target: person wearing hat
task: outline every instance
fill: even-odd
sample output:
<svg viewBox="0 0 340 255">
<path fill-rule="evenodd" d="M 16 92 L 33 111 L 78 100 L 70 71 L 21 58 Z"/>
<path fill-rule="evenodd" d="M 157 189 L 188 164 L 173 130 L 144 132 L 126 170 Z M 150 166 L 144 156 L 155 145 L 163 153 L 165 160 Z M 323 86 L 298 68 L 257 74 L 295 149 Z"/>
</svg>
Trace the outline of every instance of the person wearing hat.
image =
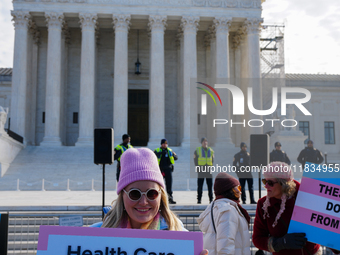
<svg viewBox="0 0 340 255">
<path fill-rule="evenodd" d="M 267 191 L 267 195 L 258 200 L 255 219 L 253 229 L 253 243 L 259 249 L 268 251 L 276 255 L 287 255 L 316 254 L 320 247 L 320 245 L 308 242 L 305 236 L 305 233 L 291 233 L 287 234 L 288 228 L 292 215 L 300 183 L 293 179 L 293 173 L 291 168 L 288 164 L 281 162 L 271 162 L 268 166 L 263 169 L 263 174 L 264 178 L 262 181 Z"/>
<path fill-rule="evenodd" d="M 270 162 L 277 161 L 284 162 L 288 164 L 289 166 L 291 163 L 291 162 L 287 154 L 282 150 L 281 149 L 281 144 L 280 142 L 276 142 L 274 146 L 275 148 L 270 154 Z"/>
<path fill-rule="evenodd" d="M 208 190 L 209 202 L 211 203 L 213 199 L 212 184 L 212 175 L 209 166 L 213 165 L 214 156 L 214 152 L 211 147 L 208 147 L 208 142 L 207 138 L 203 137 L 201 140 L 202 147 L 197 147 L 194 153 L 194 158 L 195 170 L 198 174 L 197 185 L 197 203 L 201 205 L 201 201 L 203 193 L 203 189 L 204 179 L 206 179 Z M 196 170 L 198 166 L 199 170 Z"/>
<path fill-rule="evenodd" d="M 119 181 L 120 173 L 121 170 L 120 161 L 122 155 L 127 149 L 132 148 L 133 148 L 133 146 L 129 144 L 131 140 L 131 138 L 128 134 L 124 134 L 122 137 L 122 140 L 123 142 L 115 147 L 114 152 L 114 160 L 117 160 L 117 165 L 116 180 Z"/>
<path fill-rule="evenodd" d="M 159 167 L 161 172 L 164 177 L 166 185 L 166 188 L 170 204 L 175 204 L 177 203 L 173 200 L 172 183 L 172 172 L 174 171 L 174 167 L 175 161 L 176 160 L 178 159 L 177 155 L 172 149 L 168 147 L 168 144 L 167 139 L 162 139 L 161 142 L 161 147 L 155 149 L 155 153 L 158 159 L 158 161 Z"/>
<path fill-rule="evenodd" d="M 241 186 L 242 190 L 242 200 L 243 204 L 246 204 L 246 195 L 245 188 L 246 182 L 248 183 L 248 187 L 250 198 L 251 205 L 252 204 L 256 204 L 254 197 L 253 182 L 253 178 L 250 167 L 250 155 L 248 151 L 247 153 L 247 147 L 246 143 L 242 142 L 241 141 L 240 147 L 241 151 L 234 155 L 233 162 L 233 166 L 236 167 L 236 173 L 239 179 Z"/>
<path fill-rule="evenodd" d="M 307 147 L 301 151 L 297 159 L 298 162 L 302 164 L 302 169 L 304 169 L 305 163 L 308 162 L 317 164 L 321 164 L 322 163 L 324 159 L 322 153 L 317 149 L 313 147 L 313 141 L 311 140 L 310 139 L 307 143 Z"/>
<path fill-rule="evenodd" d="M 203 240 L 203 246 L 209 250 L 209 255 L 220 255 L 224 254 L 245 255 L 251 255 L 250 246 L 251 246 L 249 229 L 250 219 L 249 215 L 245 209 L 239 204 L 241 193 L 240 184 L 237 179 L 226 173 L 221 172 L 216 176 L 214 186 L 214 191 L 216 199 L 201 214 L 197 220 L 201 231 L 204 233 Z"/>
</svg>

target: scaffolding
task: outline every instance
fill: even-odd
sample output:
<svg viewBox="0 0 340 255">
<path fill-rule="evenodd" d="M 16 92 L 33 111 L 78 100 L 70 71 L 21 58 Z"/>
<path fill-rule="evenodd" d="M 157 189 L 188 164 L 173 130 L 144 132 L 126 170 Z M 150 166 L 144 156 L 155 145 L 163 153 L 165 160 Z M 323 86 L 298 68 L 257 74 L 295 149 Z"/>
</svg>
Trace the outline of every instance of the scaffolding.
<svg viewBox="0 0 340 255">
<path fill-rule="evenodd" d="M 284 59 L 284 30 L 285 26 L 283 25 L 263 25 L 262 28 L 260 42 L 260 48 L 261 68 L 262 78 L 285 78 Z"/>
</svg>

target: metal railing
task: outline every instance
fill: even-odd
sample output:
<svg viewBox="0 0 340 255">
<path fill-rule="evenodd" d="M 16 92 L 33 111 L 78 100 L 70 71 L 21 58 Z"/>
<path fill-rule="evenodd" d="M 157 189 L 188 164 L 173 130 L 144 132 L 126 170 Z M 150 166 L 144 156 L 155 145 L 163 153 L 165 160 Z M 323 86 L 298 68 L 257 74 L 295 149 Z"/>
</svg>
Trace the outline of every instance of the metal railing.
<svg viewBox="0 0 340 255">
<path fill-rule="evenodd" d="M 56 212 L 45 212 L 43 213 L 39 212 L 35 213 L 29 212 L 21 212 L 9 213 L 8 243 L 8 254 L 16 255 L 17 254 L 36 254 L 39 231 L 40 225 L 49 225 L 58 226 L 60 217 L 71 216 L 82 216 L 83 220 L 83 226 L 88 226 L 101 221 L 101 212 L 82 212 L 78 211 Z M 193 214 L 177 212 L 178 216 L 183 223 L 185 228 L 191 231 L 200 231 L 196 220 L 200 213 L 191 213 Z M 255 215 L 253 212 L 251 215 L 250 230 L 250 234 L 252 234 Z M 322 255 L 328 255 L 333 253 L 326 247 L 322 247 Z M 251 254 L 253 255 L 258 250 L 251 241 Z M 269 252 L 265 252 L 265 254 L 270 254 Z"/>
</svg>

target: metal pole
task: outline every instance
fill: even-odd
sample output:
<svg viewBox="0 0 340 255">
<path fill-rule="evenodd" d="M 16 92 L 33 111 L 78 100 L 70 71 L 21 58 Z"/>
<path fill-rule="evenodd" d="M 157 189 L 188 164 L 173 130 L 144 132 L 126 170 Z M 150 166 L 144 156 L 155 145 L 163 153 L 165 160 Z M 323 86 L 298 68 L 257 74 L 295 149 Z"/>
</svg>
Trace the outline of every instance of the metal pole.
<svg viewBox="0 0 340 255">
<path fill-rule="evenodd" d="M 104 213 L 103 209 L 105 206 L 105 164 L 103 164 L 103 176 L 102 191 L 102 217 L 104 220 Z"/>
<path fill-rule="evenodd" d="M 262 196 L 261 195 L 261 169 L 259 172 L 259 179 L 258 177 L 259 184 L 258 182 L 259 188 L 259 200 Z"/>
</svg>

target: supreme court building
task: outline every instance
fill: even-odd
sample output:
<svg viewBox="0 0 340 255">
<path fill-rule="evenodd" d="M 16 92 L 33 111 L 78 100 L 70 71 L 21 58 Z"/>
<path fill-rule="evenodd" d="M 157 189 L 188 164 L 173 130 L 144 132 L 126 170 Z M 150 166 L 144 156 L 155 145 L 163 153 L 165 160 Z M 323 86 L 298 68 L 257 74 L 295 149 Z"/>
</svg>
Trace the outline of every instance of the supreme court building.
<svg viewBox="0 0 340 255">
<path fill-rule="evenodd" d="M 260 63 L 259 30 L 262 22 L 261 15 L 261 0 L 13 0 L 13 9 L 12 13 L 15 30 L 15 38 L 11 104 L 10 108 L 11 130 L 24 137 L 26 145 L 63 145 L 67 146 L 93 144 L 93 129 L 97 127 L 114 127 L 115 143 L 120 143 L 122 134 L 129 133 L 133 139 L 133 145 L 158 145 L 161 139 L 166 137 L 171 145 L 185 145 L 190 139 L 190 109 L 189 91 L 190 79 L 204 77 L 227 78 L 239 77 L 248 78 L 261 78 Z M 233 130 L 226 129 L 224 133 L 225 139 L 236 143 Z M 261 84 L 253 89 L 258 95 L 255 100 L 261 101 Z M 136 74 L 136 64 L 139 60 L 140 64 L 140 74 Z"/>
</svg>

